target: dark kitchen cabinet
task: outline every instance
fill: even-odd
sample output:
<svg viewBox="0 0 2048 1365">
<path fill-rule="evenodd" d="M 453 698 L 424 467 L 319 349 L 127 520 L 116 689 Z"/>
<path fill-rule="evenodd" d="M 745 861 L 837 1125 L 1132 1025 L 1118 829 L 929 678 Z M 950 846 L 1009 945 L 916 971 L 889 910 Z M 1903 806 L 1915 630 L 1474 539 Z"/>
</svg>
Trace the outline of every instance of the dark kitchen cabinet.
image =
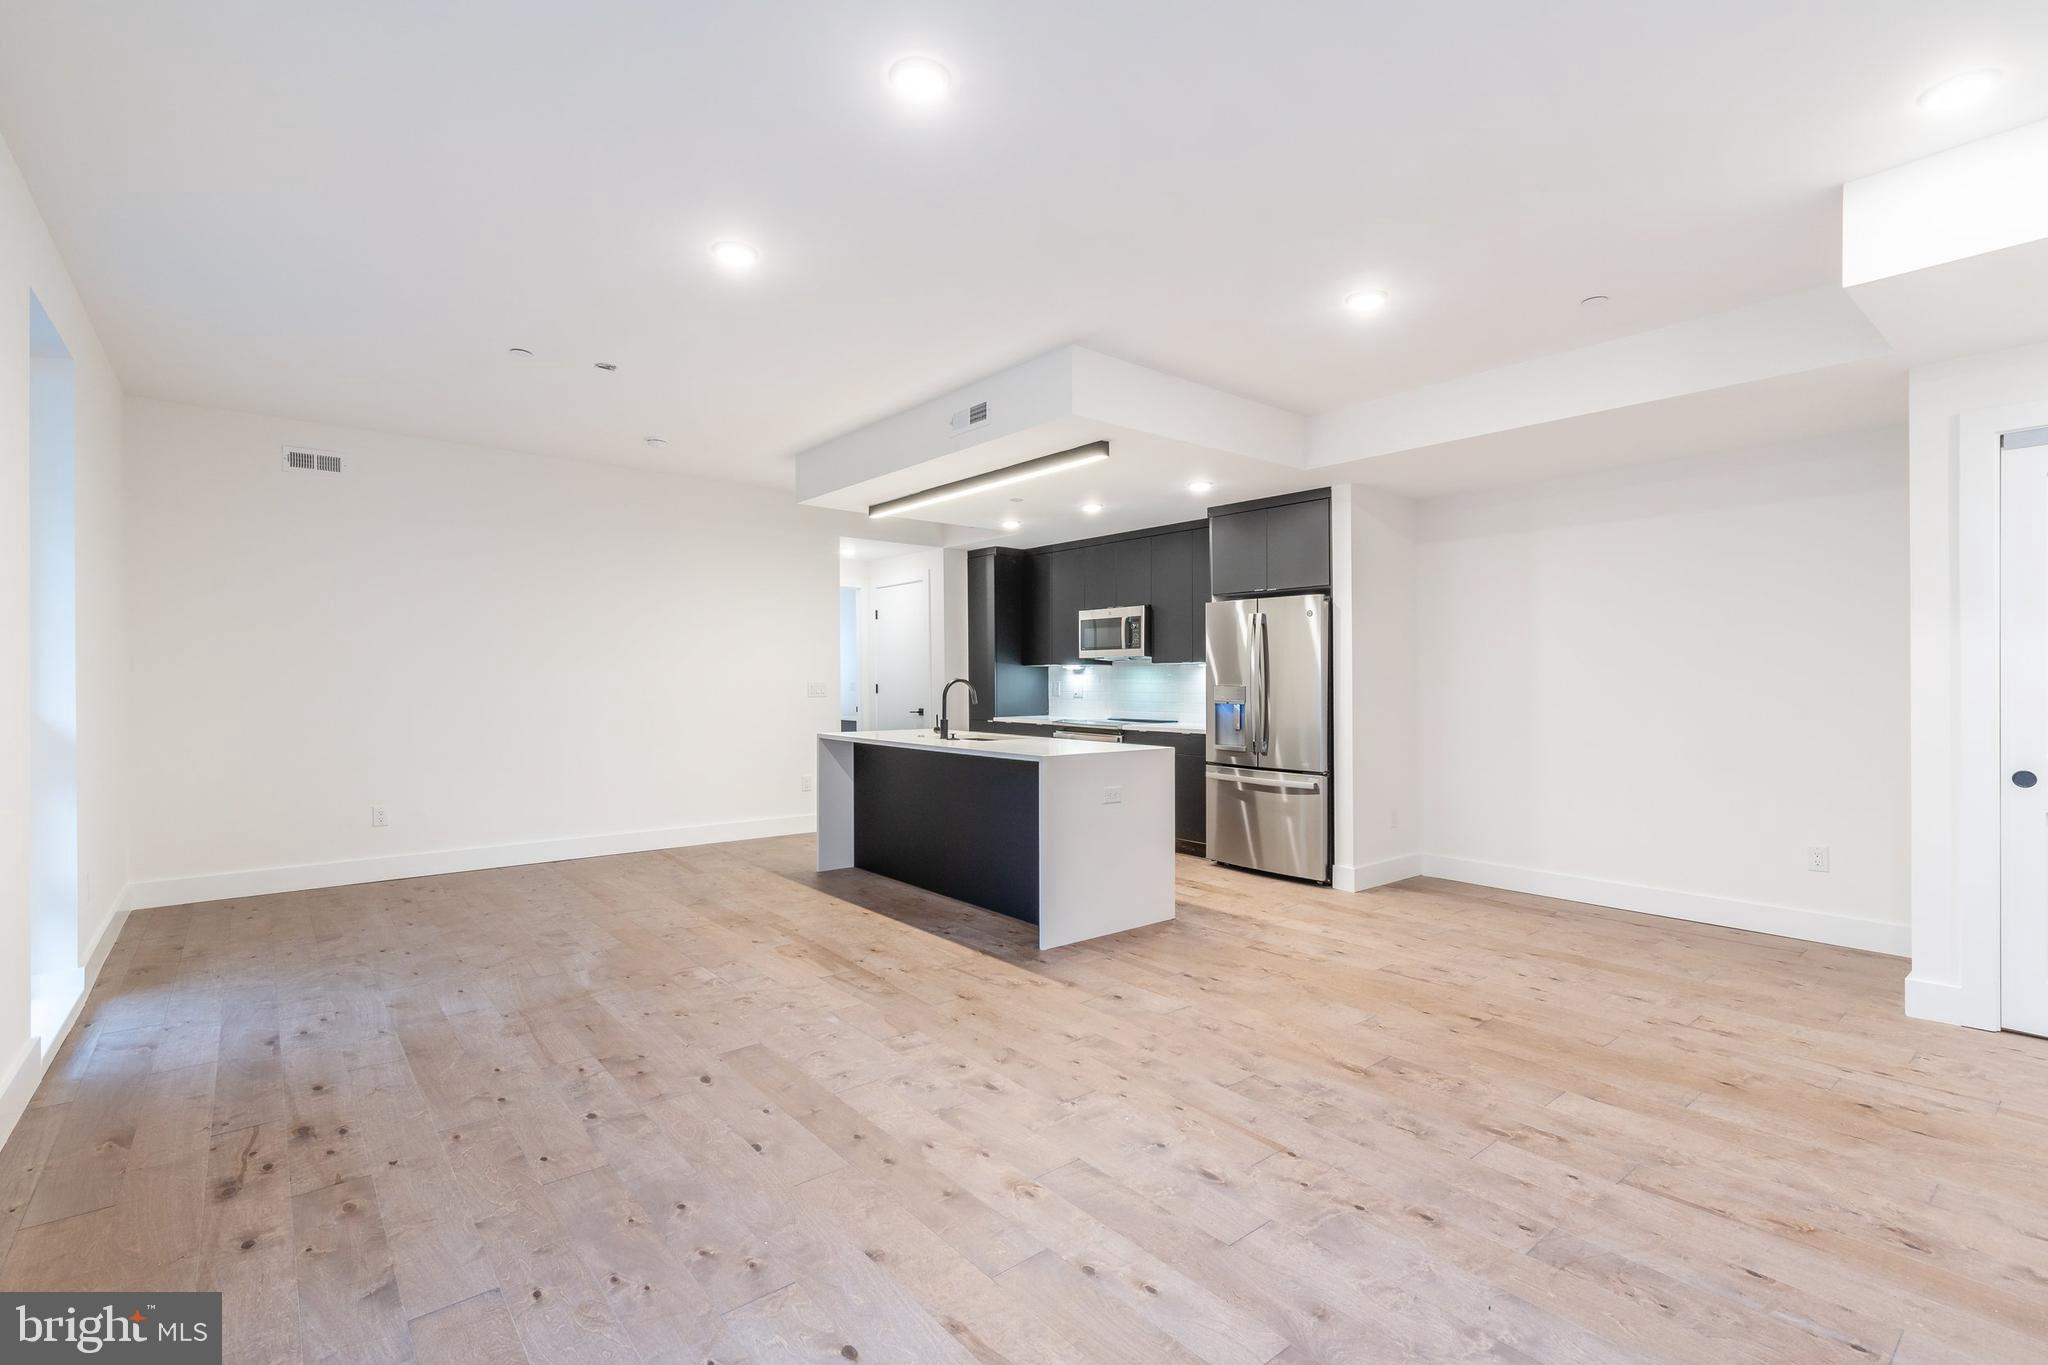
<svg viewBox="0 0 2048 1365">
<path fill-rule="evenodd" d="M 1175 734 L 1144 735 L 1141 742 L 1168 741 L 1175 752 L 1174 775 L 1175 840 L 1178 851 L 1199 856 L 1206 852 L 1206 778 L 1205 735 Z"/>
<path fill-rule="evenodd" d="M 1267 520 L 1264 509 L 1215 516 L 1210 523 L 1210 544 L 1212 591 L 1218 596 L 1265 591 L 1266 586 Z"/>
<path fill-rule="evenodd" d="M 1097 609 L 1126 605 L 1118 596 L 1118 544 L 1111 542 L 1083 546 L 1076 552 L 1082 556 L 1083 572 L 1083 596 L 1079 604 L 1080 609 Z"/>
<path fill-rule="evenodd" d="M 1115 600 L 1107 605 L 1118 606 L 1146 605 L 1154 600 L 1154 589 L 1152 585 L 1150 544 L 1157 536 L 1130 539 L 1116 543 L 1116 577 Z"/>
<path fill-rule="evenodd" d="M 1195 633 L 1190 615 L 1191 602 L 1190 577 L 1192 569 L 1190 543 L 1187 533 L 1171 533 L 1150 537 L 1144 543 L 1148 551 L 1151 590 L 1149 656 L 1157 663 L 1189 661 Z"/>
<path fill-rule="evenodd" d="M 1021 577 L 1028 599 L 1021 662 L 1044 666 L 1079 663 L 1077 617 L 1082 610 L 1140 605 L 1151 607 L 1152 625 L 1149 656 L 1155 663 L 1200 662 L 1204 659 L 1203 608 L 1210 596 L 1209 526 L 1198 523 L 1023 554 Z"/>
<path fill-rule="evenodd" d="M 1330 586 L 1330 507 L 1327 492 L 1214 510 L 1210 521 L 1211 588 L 1216 597 L 1326 589 Z"/>
<path fill-rule="evenodd" d="M 1331 581 L 1331 540 L 1330 503 L 1325 499 L 1276 506 L 1267 511 L 1267 591 L 1297 591 L 1329 588 Z"/>
<path fill-rule="evenodd" d="M 1205 656 L 1203 609 L 1208 599 L 1208 532 L 1201 527 L 1152 536 L 1149 540 L 1151 627 L 1150 658 L 1159 663 L 1201 662 Z"/>
<path fill-rule="evenodd" d="M 1051 665 L 1078 662 L 1078 616 L 1083 602 L 1083 549 L 1070 549 L 1030 554 L 1030 580 L 1035 595 L 1025 663 Z"/>
<path fill-rule="evenodd" d="M 1026 656 L 1033 606 L 1031 568 L 1026 555 L 1014 549 L 996 549 L 970 553 L 968 560 L 968 672 L 974 691 L 968 721 L 977 725 L 996 715 L 1043 714 L 1047 699 L 1047 682 L 1044 670 L 1028 666 Z"/>
</svg>

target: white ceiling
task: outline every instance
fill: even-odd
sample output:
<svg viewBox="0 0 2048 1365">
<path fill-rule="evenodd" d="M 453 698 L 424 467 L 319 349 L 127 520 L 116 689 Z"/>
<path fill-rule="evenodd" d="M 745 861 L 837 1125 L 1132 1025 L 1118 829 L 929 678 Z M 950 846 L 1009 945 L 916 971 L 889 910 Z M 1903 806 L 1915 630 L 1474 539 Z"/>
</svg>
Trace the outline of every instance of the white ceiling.
<svg viewBox="0 0 2048 1365">
<path fill-rule="evenodd" d="M 1838 189 L 1845 181 L 2048 114 L 2048 7 L 2037 0 L 1727 0 L 1714 4 L 1501 0 L 1452 6 L 1178 0 L 565 5 L 528 0 L 440 4 L 21 3 L 0 4 L 0 123 L 130 389 L 152 395 L 514 448 L 788 481 L 791 452 L 1057 345 L 1076 342 L 1298 411 L 1313 412 L 1839 280 Z M 1994 104 L 1961 120 L 1933 120 L 1912 99 L 1936 78 L 1987 64 L 2010 74 Z M 957 78 L 942 109 L 908 110 L 881 83 L 887 61 L 913 49 L 941 55 Z M 723 235 L 754 241 L 765 260 L 745 278 L 719 273 L 704 248 Z M 1334 306 L 1346 288 L 1388 289 L 1388 311 L 1362 324 Z"/>
</svg>

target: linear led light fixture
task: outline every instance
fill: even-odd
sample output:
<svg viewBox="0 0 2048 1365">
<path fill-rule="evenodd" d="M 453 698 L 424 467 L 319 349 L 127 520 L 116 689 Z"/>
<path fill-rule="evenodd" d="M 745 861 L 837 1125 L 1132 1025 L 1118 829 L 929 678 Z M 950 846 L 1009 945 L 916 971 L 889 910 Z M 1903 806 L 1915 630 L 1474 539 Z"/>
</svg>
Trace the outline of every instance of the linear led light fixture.
<svg viewBox="0 0 2048 1365">
<path fill-rule="evenodd" d="M 1097 441 L 1076 448 L 1044 456 L 871 506 L 867 514 L 873 519 L 902 515 L 935 505 L 1107 459 L 1109 452 L 1108 441 Z"/>
</svg>

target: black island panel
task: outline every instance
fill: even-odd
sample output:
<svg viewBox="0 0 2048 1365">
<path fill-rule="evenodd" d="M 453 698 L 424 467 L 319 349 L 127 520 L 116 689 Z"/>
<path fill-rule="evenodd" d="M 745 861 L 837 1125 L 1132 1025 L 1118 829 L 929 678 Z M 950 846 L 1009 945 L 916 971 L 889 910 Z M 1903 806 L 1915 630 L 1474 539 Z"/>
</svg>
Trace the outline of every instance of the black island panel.
<svg viewBox="0 0 2048 1365">
<path fill-rule="evenodd" d="M 1038 763 L 1028 761 L 860 744 L 854 754 L 854 864 L 859 868 L 1034 924 L 1038 922 L 1039 886 Z"/>
</svg>

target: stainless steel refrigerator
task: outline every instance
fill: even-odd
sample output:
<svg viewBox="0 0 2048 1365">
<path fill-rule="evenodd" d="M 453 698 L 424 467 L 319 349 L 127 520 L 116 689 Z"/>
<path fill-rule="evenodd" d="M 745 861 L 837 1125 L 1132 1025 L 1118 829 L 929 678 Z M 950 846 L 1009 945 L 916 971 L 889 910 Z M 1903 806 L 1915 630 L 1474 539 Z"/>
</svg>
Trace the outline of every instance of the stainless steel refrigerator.
<svg viewBox="0 0 2048 1365">
<path fill-rule="evenodd" d="M 1211 602 L 1206 609 L 1208 708 L 1205 779 L 1207 856 L 1217 862 L 1322 882 L 1329 880 L 1331 802 L 1330 601 L 1326 593 Z"/>
</svg>

